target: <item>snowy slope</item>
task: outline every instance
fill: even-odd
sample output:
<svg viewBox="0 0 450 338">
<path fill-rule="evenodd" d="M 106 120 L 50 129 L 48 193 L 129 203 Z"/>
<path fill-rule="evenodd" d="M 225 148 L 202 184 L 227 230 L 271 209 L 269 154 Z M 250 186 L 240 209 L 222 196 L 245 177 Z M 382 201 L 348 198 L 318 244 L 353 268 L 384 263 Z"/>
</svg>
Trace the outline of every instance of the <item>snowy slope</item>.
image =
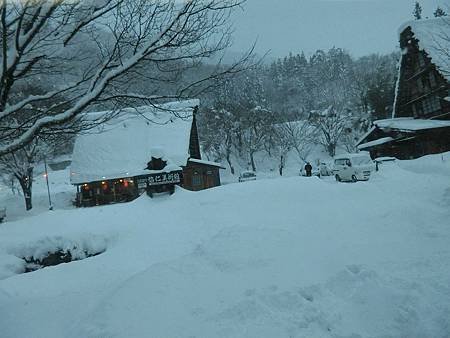
<svg viewBox="0 0 450 338">
<path fill-rule="evenodd" d="M 49 207 L 48 194 L 44 171 L 43 167 L 38 166 L 34 171 L 32 196 L 33 204 L 33 209 L 30 211 L 26 211 L 23 195 L 17 182 L 15 182 L 17 190 L 13 195 L 10 188 L 0 184 L 0 207 L 6 207 L 7 211 L 7 221 L 15 221 L 24 217 L 33 215 L 37 215 L 48 211 Z M 53 171 L 48 167 L 48 178 L 52 203 L 56 209 L 69 209 L 73 208 L 72 201 L 75 197 L 76 191 L 75 187 L 69 183 L 70 172 L 69 169 Z"/>
<path fill-rule="evenodd" d="M 0 225 L 0 270 L 6 278 L 0 281 L 0 319 L 1 337 L 314 337 L 447 337 L 450 330 L 450 224 L 450 154 L 386 165 L 368 182 L 345 184 L 314 178 L 294 177 L 233 184 L 197 193 L 178 190 L 174 195 L 151 200 L 145 196 L 131 203 L 86 209 L 55 211 Z M 42 253 L 42 249 L 74 246 L 90 250 L 107 250 L 98 256 L 25 274 L 13 274 L 21 268 L 20 256 Z"/>
</svg>

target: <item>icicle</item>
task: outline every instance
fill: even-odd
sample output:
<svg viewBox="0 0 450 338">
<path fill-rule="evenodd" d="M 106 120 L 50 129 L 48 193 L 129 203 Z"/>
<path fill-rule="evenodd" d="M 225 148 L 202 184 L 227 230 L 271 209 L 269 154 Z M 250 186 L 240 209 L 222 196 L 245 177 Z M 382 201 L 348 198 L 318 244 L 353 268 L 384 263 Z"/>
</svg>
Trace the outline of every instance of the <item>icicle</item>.
<svg viewBox="0 0 450 338">
<path fill-rule="evenodd" d="M 394 103 L 393 106 L 392 114 L 391 118 L 395 118 L 395 115 L 397 104 L 398 95 L 400 83 L 401 70 L 401 66 L 404 54 L 404 50 L 403 49 L 399 59 L 397 67 L 398 69 L 397 79 L 395 87 Z"/>
</svg>

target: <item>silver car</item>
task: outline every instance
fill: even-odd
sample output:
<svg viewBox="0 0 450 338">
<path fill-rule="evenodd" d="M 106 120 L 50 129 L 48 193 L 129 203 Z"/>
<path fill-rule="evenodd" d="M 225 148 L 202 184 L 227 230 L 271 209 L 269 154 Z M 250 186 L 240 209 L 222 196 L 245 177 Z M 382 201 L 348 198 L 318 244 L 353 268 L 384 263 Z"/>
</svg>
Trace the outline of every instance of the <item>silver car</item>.
<svg viewBox="0 0 450 338">
<path fill-rule="evenodd" d="M 240 174 L 238 181 L 241 182 L 256 180 L 256 173 L 252 171 L 245 171 Z"/>
</svg>

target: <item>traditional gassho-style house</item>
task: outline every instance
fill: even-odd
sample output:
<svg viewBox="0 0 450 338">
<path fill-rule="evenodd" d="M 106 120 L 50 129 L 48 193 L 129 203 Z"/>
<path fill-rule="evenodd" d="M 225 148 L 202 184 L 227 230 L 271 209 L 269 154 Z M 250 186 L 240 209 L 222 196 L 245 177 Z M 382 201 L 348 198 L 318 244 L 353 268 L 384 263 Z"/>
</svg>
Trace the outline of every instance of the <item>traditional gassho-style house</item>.
<svg viewBox="0 0 450 338">
<path fill-rule="evenodd" d="M 401 159 L 416 158 L 427 154 L 440 153 L 450 150 L 450 38 L 450 17 L 440 17 L 433 19 L 411 21 L 405 24 L 400 29 L 400 46 L 402 51 L 394 105 L 393 118 L 374 122 L 373 128 L 357 142 L 358 150 L 369 151 L 372 157 L 391 156 Z"/>
<path fill-rule="evenodd" d="M 112 119 L 90 131 L 77 137 L 75 144 L 71 168 L 71 183 L 77 187 L 76 206 L 89 206 L 129 201 L 146 192 L 151 196 L 155 193 L 165 192 L 174 193 L 175 184 L 194 191 L 220 186 L 219 169 L 223 169 L 220 164 L 202 160 L 200 150 L 195 114 L 199 103 L 196 99 L 162 105 L 158 107 L 145 107 L 125 109 Z"/>
</svg>

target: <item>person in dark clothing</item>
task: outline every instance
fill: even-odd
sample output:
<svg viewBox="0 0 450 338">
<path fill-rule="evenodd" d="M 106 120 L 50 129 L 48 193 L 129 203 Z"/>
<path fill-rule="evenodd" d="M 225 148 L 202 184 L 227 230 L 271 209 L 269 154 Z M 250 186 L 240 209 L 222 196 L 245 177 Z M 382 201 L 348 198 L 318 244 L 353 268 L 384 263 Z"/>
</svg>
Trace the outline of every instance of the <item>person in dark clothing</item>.
<svg viewBox="0 0 450 338">
<path fill-rule="evenodd" d="M 311 175 L 312 177 L 312 167 L 310 163 L 308 162 L 307 162 L 304 168 L 306 173 L 306 176 L 310 177 Z"/>
</svg>

